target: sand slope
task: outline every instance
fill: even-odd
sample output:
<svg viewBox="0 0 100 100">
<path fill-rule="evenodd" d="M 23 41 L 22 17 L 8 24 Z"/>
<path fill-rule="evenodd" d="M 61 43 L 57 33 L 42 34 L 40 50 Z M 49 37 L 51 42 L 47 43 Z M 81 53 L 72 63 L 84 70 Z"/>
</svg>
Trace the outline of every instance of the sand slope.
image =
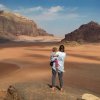
<svg viewBox="0 0 100 100">
<path fill-rule="evenodd" d="M 13 43 L 9 43 L 11 44 L 0 44 L 0 89 L 7 89 L 7 87 L 11 84 L 16 84 L 26 82 L 30 82 L 30 81 L 39 83 L 44 82 L 48 84 L 51 84 L 51 69 L 49 65 L 49 58 L 51 50 L 51 49 L 54 45 L 58 47 L 58 45 L 46 43 L 33 43 L 29 44 L 25 43 L 19 44 Z M 65 88 L 68 87 L 86 90 L 90 91 L 94 93 L 100 94 L 100 44 L 89 44 L 87 45 L 83 45 L 75 47 L 67 47 L 66 45 L 66 52 L 68 56 L 65 61 L 65 65 L 64 82 L 64 86 Z M 7 73 L 7 75 L 4 74 Z"/>
</svg>

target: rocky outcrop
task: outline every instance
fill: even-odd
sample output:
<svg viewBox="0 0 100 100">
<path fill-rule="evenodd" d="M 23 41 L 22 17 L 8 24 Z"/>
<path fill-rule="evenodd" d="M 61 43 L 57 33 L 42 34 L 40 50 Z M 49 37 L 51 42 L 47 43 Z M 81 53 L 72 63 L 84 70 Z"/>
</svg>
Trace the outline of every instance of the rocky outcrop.
<svg viewBox="0 0 100 100">
<path fill-rule="evenodd" d="M 11 85 L 11 87 L 10 85 L 7 91 L 7 94 L 4 100 L 24 100 L 21 96 L 20 94 L 15 87 Z"/>
<path fill-rule="evenodd" d="M 40 36 L 53 36 L 53 34 L 50 34 L 48 35 L 46 31 L 40 28 L 38 30 L 39 37 Z"/>
<path fill-rule="evenodd" d="M 37 24 L 32 20 L 30 20 L 18 14 L 9 12 L 0 11 L 0 37 L 11 38 L 13 38 L 18 35 L 22 35 L 35 36 L 53 36 L 52 34 L 48 34 L 47 32 L 42 29 L 38 29 Z"/>
<path fill-rule="evenodd" d="M 77 98 L 77 100 L 100 100 L 100 98 L 92 94 L 84 93 L 86 94 L 83 94 L 81 98 Z"/>
<path fill-rule="evenodd" d="M 5 37 L 0 37 L 0 43 L 3 43 L 10 42 L 10 39 L 4 38 Z"/>
<path fill-rule="evenodd" d="M 87 24 L 84 24 L 79 27 L 79 28 L 72 32 L 65 35 L 65 38 L 61 41 L 71 41 L 84 42 L 100 42 L 100 25 L 99 24 L 92 21 Z"/>
</svg>

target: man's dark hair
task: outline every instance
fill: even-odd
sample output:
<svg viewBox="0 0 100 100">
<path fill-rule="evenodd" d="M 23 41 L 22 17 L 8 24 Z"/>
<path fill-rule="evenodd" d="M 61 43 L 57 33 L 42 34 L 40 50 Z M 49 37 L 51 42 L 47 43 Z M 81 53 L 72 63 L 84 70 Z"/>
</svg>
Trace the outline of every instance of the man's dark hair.
<svg viewBox="0 0 100 100">
<path fill-rule="evenodd" d="M 60 45 L 59 50 L 59 51 L 64 52 L 65 50 L 65 49 L 64 45 Z"/>
</svg>

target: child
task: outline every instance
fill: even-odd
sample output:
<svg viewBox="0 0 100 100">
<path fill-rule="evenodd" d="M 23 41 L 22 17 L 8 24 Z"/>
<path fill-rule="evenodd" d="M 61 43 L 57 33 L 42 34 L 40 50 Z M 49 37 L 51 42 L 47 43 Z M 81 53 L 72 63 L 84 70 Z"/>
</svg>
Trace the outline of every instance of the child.
<svg viewBox="0 0 100 100">
<path fill-rule="evenodd" d="M 58 73 L 58 57 L 57 52 L 58 52 L 56 47 L 53 47 L 52 50 L 51 56 L 50 57 L 50 61 L 51 59 L 50 65 L 52 68 L 52 91 L 54 91 L 55 87 L 55 83 L 56 73 Z"/>
<path fill-rule="evenodd" d="M 51 58 L 50 56 L 51 60 L 50 64 L 52 67 L 55 62 L 55 66 L 57 70 L 58 68 L 57 69 L 58 65 L 58 60 L 57 59 L 58 55 L 55 53 L 57 53 L 57 49 L 58 48 L 54 47 L 52 49 Z"/>
</svg>

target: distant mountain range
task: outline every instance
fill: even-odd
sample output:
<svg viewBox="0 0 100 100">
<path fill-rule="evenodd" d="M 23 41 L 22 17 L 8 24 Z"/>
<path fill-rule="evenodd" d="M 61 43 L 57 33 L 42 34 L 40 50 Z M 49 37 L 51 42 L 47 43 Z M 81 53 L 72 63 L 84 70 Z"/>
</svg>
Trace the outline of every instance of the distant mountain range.
<svg viewBox="0 0 100 100">
<path fill-rule="evenodd" d="M 21 35 L 36 36 L 53 36 L 53 34 L 49 34 L 43 29 L 38 28 L 36 23 L 34 21 L 24 17 L 19 14 L 15 13 L 8 12 L 2 11 L 0 11 L 0 40 L 1 38 L 5 39 L 3 38 L 9 39 L 13 39 L 17 36 Z"/>
<path fill-rule="evenodd" d="M 79 28 L 70 33 L 66 34 L 64 39 L 61 41 L 65 42 L 70 41 L 83 42 L 100 42 L 100 25 L 97 23 L 93 21 L 90 22 L 86 24 L 81 25 Z"/>
</svg>

